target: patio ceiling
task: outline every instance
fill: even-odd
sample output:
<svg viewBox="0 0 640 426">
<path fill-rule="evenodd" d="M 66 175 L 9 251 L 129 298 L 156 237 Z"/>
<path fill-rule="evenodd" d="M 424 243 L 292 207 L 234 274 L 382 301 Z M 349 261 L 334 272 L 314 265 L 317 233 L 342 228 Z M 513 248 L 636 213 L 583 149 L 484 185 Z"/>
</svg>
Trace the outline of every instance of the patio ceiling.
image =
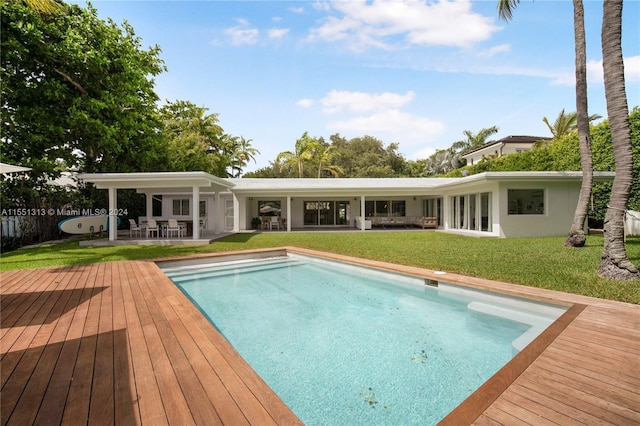
<svg viewBox="0 0 640 426">
<path fill-rule="evenodd" d="M 153 189 L 172 192 L 177 191 L 191 192 L 194 187 L 200 188 L 200 191 L 209 191 L 220 192 L 229 190 L 235 185 L 227 180 L 226 180 L 201 171 L 195 171 L 191 172 L 159 172 L 137 173 L 114 173 L 80 174 L 79 179 L 86 182 L 94 183 L 97 189 L 131 189 L 144 190 Z"/>
</svg>

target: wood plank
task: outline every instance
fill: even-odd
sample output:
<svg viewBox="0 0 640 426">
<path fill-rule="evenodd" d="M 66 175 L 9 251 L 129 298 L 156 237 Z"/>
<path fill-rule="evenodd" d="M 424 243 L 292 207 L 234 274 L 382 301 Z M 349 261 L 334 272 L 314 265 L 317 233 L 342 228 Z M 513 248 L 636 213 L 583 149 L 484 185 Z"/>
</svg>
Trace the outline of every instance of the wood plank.
<svg viewBox="0 0 640 426">
<path fill-rule="evenodd" d="M 560 381 L 564 384 L 581 390 L 594 396 L 607 395 L 606 399 L 618 405 L 630 408 L 637 407 L 640 397 L 640 393 L 630 391 L 614 384 L 594 379 L 584 374 L 589 372 L 580 368 L 572 370 L 566 368 L 566 365 L 561 367 L 553 364 L 542 359 L 536 364 L 536 368 L 545 373 L 556 378 L 556 380 Z"/>
<path fill-rule="evenodd" d="M 136 403 L 135 377 L 133 373 L 133 363 L 130 354 L 123 291 L 123 287 L 128 285 L 128 277 L 124 262 L 118 262 L 113 265 L 118 268 L 118 275 L 113 280 L 112 290 L 113 300 L 114 355 L 114 414 L 115 424 L 141 424 L 140 413 Z"/>
<path fill-rule="evenodd" d="M 136 285 L 135 280 L 137 269 L 132 261 L 125 264 L 125 269 L 128 279 L 127 283 L 121 283 L 124 305 L 124 312 L 130 353 L 133 370 L 136 403 L 141 419 L 146 419 L 151 425 L 168 425 L 168 421 L 157 381 L 154 372 L 150 354 L 147 347 L 137 306 L 132 293 L 132 286 Z"/>
<path fill-rule="evenodd" d="M 223 424 L 248 424 L 244 415 L 220 380 L 213 367 L 209 363 L 206 357 L 202 352 L 190 332 L 190 328 L 193 328 L 193 324 L 185 325 L 179 317 L 185 309 L 195 309 L 192 303 L 187 300 L 186 306 L 177 301 L 176 294 L 182 295 L 175 289 L 171 288 L 171 284 L 154 280 L 154 289 L 160 297 L 155 300 L 166 315 L 169 325 L 178 337 L 183 350 L 188 354 L 188 360 L 191 364 L 194 371 L 206 394 L 208 401 L 212 401 L 217 415 Z M 150 287 L 146 288 L 151 291 Z"/>
<path fill-rule="evenodd" d="M 585 412 L 566 405 L 554 400 L 548 396 L 545 390 L 542 394 L 536 389 L 532 389 L 521 385 L 519 381 L 511 386 L 505 398 L 511 398 L 518 396 L 524 398 L 518 402 L 531 410 L 541 414 L 545 418 L 550 420 L 557 424 L 566 425 L 577 424 L 575 425 L 593 424 L 598 423 L 599 419 Z"/>
<path fill-rule="evenodd" d="M 604 395 L 596 396 L 588 394 L 582 390 L 571 387 L 563 382 L 542 374 L 537 370 L 534 374 L 533 369 L 526 377 L 522 377 L 518 384 L 520 384 L 541 393 L 545 393 L 551 397 L 556 401 L 576 409 L 597 418 L 599 422 L 602 421 L 614 424 L 627 424 L 640 423 L 640 413 L 615 404 L 605 399 Z"/>
<path fill-rule="evenodd" d="M 176 424 L 185 425 L 194 424 L 194 420 L 190 413 L 189 405 L 180 387 L 176 374 L 166 353 L 152 314 L 146 302 L 145 294 L 140 284 L 145 279 L 139 273 L 130 287 L 135 301 L 142 327 L 144 337 L 149 354 L 167 418 L 169 424 Z"/>
<path fill-rule="evenodd" d="M 63 342 L 71 325 L 72 315 L 61 316 L 74 292 L 58 292 L 58 297 L 51 295 L 56 301 L 34 341 L 34 347 L 28 351 L 22 359 L 29 358 L 35 363 L 32 369 L 32 373 L 25 384 L 9 420 L 10 424 L 23 425 L 33 423 L 37 415 L 42 400 L 49 384 L 56 363 L 63 346 Z M 67 287 L 75 272 L 69 270 L 62 279 L 62 286 Z M 34 353 L 33 357 L 28 357 L 30 353 Z M 3 394 L 9 390 L 3 389 Z"/>
<path fill-rule="evenodd" d="M 0 312 L 2 325 L 0 331 L 2 332 L 3 352 L 8 352 L 16 349 L 11 349 L 14 343 L 28 326 L 35 324 L 41 324 L 48 314 L 51 307 L 54 301 L 49 299 L 49 293 L 60 287 L 56 279 L 61 273 L 47 276 L 47 278 L 37 282 L 41 284 L 32 291 L 14 293 L 8 296 L 13 298 L 11 305 L 5 309 L 3 306 Z M 48 301 L 50 305 L 45 305 Z M 0 359 L 3 360 L 4 356 Z"/>
<path fill-rule="evenodd" d="M 95 285 L 98 281 L 99 270 L 105 266 L 101 264 L 90 265 L 89 278 L 86 285 L 92 290 L 88 304 L 79 348 L 76 363 L 74 367 L 72 380 L 62 421 L 62 425 L 72 425 L 79 419 L 88 419 L 91 394 L 91 386 L 93 378 L 93 368 L 94 364 L 102 293 L 99 287 Z"/>
<path fill-rule="evenodd" d="M 485 411 L 485 414 L 502 424 L 525 425 L 534 425 L 538 426 L 549 425 L 555 425 L 557 424 L 541 416 L 537 413 L 530 411 L 532 407 L 528 404 L 524 405 L 521 404 L 522 400 L 516 400 L 515 402 L 513 398 L 501 398 L 492 405 L 489 410 Z"/>
<path fill-rule="evenodd" d="M 92 290 L 86 288 L 82 289 L 75 285 L 74 290 L 75 297 L 69 300 L 69 304 L 75 308 L 66 313 L 72 319 L 59 356 L 36 418 L 35 424 L 43 424 L 47 422 L 53 424 L 61 424 L 65 405 L 72 379 L 73 370 L 77 357 L 87 309 L 82 307 L 79 302 L 89 296 Z M 85 282 L 89 272 L 89 268 L 84 267 L 78 269 L 74 277 L 76 282 L 81 283 Z"/>
<path fill-rule="evenodd" d="M 565 349 L 560 345 L 554 345 L 545 351 L 545 356 L 555 360 L 561 363 L 574 363 L 581 366 L 583 369 L 588 370 L 611 377 L 619 381 L 621 385 L 633 388 L 638 385 L 638 380 L 627 373 L 629 366 L 627 366 L 623 369 L 613 367 L 605 362 L 595 354 L 575 352 L 571 348 Z"/>
<path fill-rule="evenodd" d="M 156 295 L 162 296 L 156 284 L 154 289 L 150 288 L 148 282 L 144 281 L 139 283 L 142 292 L 147 295 L 146 302 L 153 317 L 155 326 L 159 336 L 163 342 L 167 356 L 182 391 L 191 408 L 191 414 L 196 424 L 223 424 L 220 419 L 189 361 L 190 357 L 197 356 L 199 351 L 189 351 L 185 354 L 185 349 L 192 348 L 189 341 L 192 337 L 182 329 L 178 327 L 179 335 L 175 334 L 166 315 L 172 312 L 166 312 Z"/>
<path fill-rule="evenodd" d="M 101 295 L 101 301 L 99 309 L 100 314 L 97 326 L 97 338 L 95 350 L 90 402 L 88 419 L 90 424 L 114 424 L 114 377 L 113 368 L 114 361 L 112 285 L 113 280 L 112 271 L 113 263 L 104 263 L 96 278 L 96 285 L 104 285 L 108 283 L 109 287 Z"/>
</svg>

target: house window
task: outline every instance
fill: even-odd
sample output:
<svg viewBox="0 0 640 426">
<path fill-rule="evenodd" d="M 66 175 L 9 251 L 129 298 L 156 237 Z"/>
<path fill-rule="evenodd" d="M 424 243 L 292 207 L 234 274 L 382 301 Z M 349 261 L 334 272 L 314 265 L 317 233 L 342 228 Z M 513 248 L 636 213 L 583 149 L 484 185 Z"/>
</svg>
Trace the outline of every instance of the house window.
<svg viewBox="0 0 640 426">
<path fill-rule="evenodd" d="M 162 217 L 162 195 L 153 195 L 152 198 L 152 217 Z"/>
<path fill-rule="evenodd" d="M 378 217 L 400 217 L 406 215 L 406 200 L 376 200 L 374 201 L 365 201 L 365 215 L 369 217 L 371 216 Z"/>
<path fill-rule="evenodd" d="M 456 196 L 451 197 L 450 226 L 453 229 L 465 229 L 477 231 L 492 232 L 492 221 L 490 205 L 491 195 L 488 191 L 484 193 L 475 193 Z"/>
<path fill-rule="evenodd" d="M 173 216 L 187 216 L 190 214 L 189 211 L 189 199 L 174 199 L 173 202 Z"/>
<path fill-rule="evenodd" d="M 318 226 L 327 225 L 331 226 L 340 225 L 348 225 L 350 221 L 350 205 L 349 201 L 304 201 L 304 226 Z"/>
<path fill-rule="evenodd" d="M 270 200 L 266 201 L 259 201 L 258 205 L 259 207 L 259 212 L 260 216 L 279 216 L 281 212 L 281 201 L 277 200 Z"/>
<path fill-rule="evenodd" d="M 206 201 L 202 200 L 199 203 L 199 217 L 206 217 Z"/>
<path fill-rule="evenodd" d="M 545 214 L 544 207 L 544 189 L 508 189 L 508 215 L 541 215 Z"/>
</svg>

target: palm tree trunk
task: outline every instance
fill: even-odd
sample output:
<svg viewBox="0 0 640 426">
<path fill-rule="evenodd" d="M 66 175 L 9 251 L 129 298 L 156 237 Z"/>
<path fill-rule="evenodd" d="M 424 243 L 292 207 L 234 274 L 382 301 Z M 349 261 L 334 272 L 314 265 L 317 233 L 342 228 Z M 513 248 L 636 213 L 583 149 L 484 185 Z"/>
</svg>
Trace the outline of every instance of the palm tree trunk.
<svg viewBox="0 0 640 426">
<path fill-rule="evenodd" d="M 586 64 L 586 44 L 584 22 L 584 12 L 582 0 L 574 0 L 574 22 L 576 91 L 577 123 L 582 173 L 582 183 L 572 225 L 564 245 L 574 247 L 583 247 L 586 242 L 584 226 L 587 215 L 593 180 L 593 165 L 589 127 L 589 121 L 587 95 Z"/>
<path fill-rule="evenodd" d="M 624 244 L 624 217 L 629 198 L 632 181 L 632 151 L 627 100 L 625 90 L 624 67 L 621 43 L 622 11 L 623 5 L 621 0 L 605 0 L 603 8 L 602 41 L 605 94 L 616 168 L 616 172 L 612 187 L 608 210 L 605 217 L 604 234 L 604 246 L 599 271 L 600 275 L 612 279 L 627 280 L 640 278 L 640 274 L 636 266 L 628 260 Z"/>
</svg>

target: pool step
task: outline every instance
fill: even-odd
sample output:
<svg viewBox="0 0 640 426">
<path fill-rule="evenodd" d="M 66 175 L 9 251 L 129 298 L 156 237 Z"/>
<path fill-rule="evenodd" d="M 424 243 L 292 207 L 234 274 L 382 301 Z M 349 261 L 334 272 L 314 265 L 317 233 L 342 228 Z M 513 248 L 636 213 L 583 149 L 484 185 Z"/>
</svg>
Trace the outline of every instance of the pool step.
<svg viewBox="0 0 640 426">
<path fill-rule="evenodd" d="M 273 260 L 252 262 L 235 262 L 231 264 L 216 264 L 211 266 L 194 269 L 165 271 L 165 274 L 176 284 L 191 280 L 196 280 L 233 275 L 240 273 L 269 270 L 296 266 L 301 262 L 285 259 Z"/>
</svg>

